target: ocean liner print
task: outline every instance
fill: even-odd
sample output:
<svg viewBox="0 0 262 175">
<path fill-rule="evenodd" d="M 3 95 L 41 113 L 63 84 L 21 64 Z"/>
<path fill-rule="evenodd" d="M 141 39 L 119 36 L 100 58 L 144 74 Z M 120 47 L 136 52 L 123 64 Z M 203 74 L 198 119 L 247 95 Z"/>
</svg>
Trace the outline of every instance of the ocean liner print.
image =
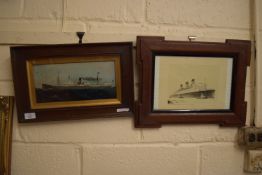
<svg viewBox="0 0 262 175">
<path fill-rule="evenodd" d="M 192 56 L 156 56 L 155 60 L 154 79 L 154 96 L 153 109 L 157 111 L 161 111 L 165 110 L 169 111 L 180 110 L 206 110 L 229 109 L 230 107 L 232 72 L 232 59 L 228 58 L 190 57 Z"/>
</svg>

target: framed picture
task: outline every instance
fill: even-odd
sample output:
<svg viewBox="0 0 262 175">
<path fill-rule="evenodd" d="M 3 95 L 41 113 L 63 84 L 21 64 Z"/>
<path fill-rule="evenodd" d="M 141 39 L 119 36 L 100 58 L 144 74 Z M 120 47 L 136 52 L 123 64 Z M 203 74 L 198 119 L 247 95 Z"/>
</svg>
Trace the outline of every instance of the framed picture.
<svg viewBox="0 0 262 175">
<path fill-rule="evenodd" d="M 132 56 L 132 43 L 127 42 L 125 43 L 104 43 L 73 45 L 26 46 L 11 48 L 13 72 L 16 98 L 17 103 L 19 122 L 26 122 L 71 119 L 118 116 L 131 114 L 133 110 L 133 79 Z"/>
<path fill-rule="evenodd" d="M 10 175 L 11 173 L 11 156 L 12 138 L 12 130 L 13 114 L 14 98 L 10 96 L 0 96 L 0 174 L 3 175 Z"/>
<path fill-rule="evenodd" d="M 139 77 L 140 85 L 139 98 L 136 104 L 136 127 L 159 127 L 163 124 L 176 123 L 216 123 L 227 126 L 241 126 L 245 124 L 246 108 L 246 103 L 244 100 L 246 69 L 249 64 L 250 58 L 250 41 L 236 40 L 226 40 L 226 43 L 191 42 L 173 41 L 165 41 L 163 37 L 145 37 L 141 36 L 137 38 L 137 62 L 139 69 Z"/>
</svg>

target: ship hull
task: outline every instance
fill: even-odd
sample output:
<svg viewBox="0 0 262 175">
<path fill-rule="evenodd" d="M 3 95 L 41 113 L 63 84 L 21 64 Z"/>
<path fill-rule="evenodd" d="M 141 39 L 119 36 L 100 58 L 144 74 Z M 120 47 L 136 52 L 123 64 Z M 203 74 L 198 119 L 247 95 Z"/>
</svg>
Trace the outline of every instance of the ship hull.
<svg viewBox="0 0 262 175">
<path fill-rule="evenodd" d="M 98 89 L 109 88 L 112 86 L 108 85 L 56 85 L 42 84 L 42 89 L 47 89 L 62 90 L 68 90 L 73 89 L 77 90 L 77 89 L 81 90 L 86 89 Z"/>
<path fill-rule="evenodd" d="M 207 90 L 199 91 L 184 93 L 175 94 L 174 97 L 181 98 L 214 98 L 215 90 L 214 90 L 210 89 L 212 90 Z"/>
<path fill-rule="evenodd" d="M 105 99 L 109 99 L 116 98 L 116 88 L 114 87 L 105 86 L 103 87 L 92 87 L 86 88 L 88 87 L 83 88 L 78 87 L 62 88 L 53 88 L 55 87 L 49 88 L 37 88 L 36 91 L 36 99 L 38 103 L 54 102 L 67 101 L 75 101 L 88 100 Z"/>
</svg>

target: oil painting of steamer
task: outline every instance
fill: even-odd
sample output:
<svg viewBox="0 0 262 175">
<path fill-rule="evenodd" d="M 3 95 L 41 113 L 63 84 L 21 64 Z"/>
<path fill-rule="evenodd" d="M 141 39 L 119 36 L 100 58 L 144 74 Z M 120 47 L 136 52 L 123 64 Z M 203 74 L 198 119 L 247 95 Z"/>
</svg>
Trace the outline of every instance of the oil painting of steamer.
<svg viewBox="0 0 262 175">
<path fill-rule="evenodd" d="M 111 99 L 116 98 L 116 93 L 115 66 L 114 61 L 108 61 L 104 62 L 100 61 L 90 61 L 92 62 L 78 63 L 55 64 L 33 65 L 33 77 L 35 90 L 36 102 L 39 103 L 58 102 L 75 101 L 90 100 L 107 99 Z"/>
<path fill-rule="evenodd" d="M 177 98 L 189 98 L 202 99 L 215 98 L 215 89 L 211 88 L 208 87 L 206 83 L 202 82 L 198 82 L 193 78 L 192 77 L 191 82 L 187 81 L 183 84 L 180 84 L 180 87 L 171 95 L 170 96 L 168 100 L 168 104 L 172 104 L 176 102 L 178 102 Z"/>
</svg>

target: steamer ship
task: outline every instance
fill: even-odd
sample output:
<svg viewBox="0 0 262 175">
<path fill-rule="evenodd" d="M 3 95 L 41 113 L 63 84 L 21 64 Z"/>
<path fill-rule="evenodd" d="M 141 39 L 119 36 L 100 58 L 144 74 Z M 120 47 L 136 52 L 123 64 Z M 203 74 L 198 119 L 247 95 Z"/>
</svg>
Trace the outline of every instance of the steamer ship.
<svg viewBox="0 0 262 175">
<path fill-rule="evenodd" d="M 56 84 L 52 84 L 42 83 L 42 87 L 40 88 L 36 88 L 36 94 L 37 102 L 48 102 L 69 101 L 90 100 L 103 99 L 107 99 L 116 98 L 116 89 L 114 80 L 110 82 L 103 81 L 103 79 L 99 77 L 99 72 L 97 72 L 97 76 L 95 77 L 81 77 L 75 78 L 72 80 L 69 76 L 67 81 L 65 81 L 61 82 L 58 74 L 57 79 L 57 80 Z"/>
<path fill-rule="evenodd" d="M 206 84 L 202 82 L 196 83 L 195 79 L 192 79 L 190 84 L 187 80 L 185 83 L 186 84 L 180 84 L 180 86 L 178 90 L 173 94 L 169 97 L 172 98 L 197 98 L 201 99 L 210 98 L 214 98 L 215 93 L 215 89 L 208 88 Z"/>
<path fill-rule="evenodd" d="M 114 86 L 113 79 L 112 82 L 102 82 L 102 78 L 99 77 L 99 72 L 97 72 L 97 77 L 79 77 L 76 83 L 74 83 L 62 84 L 60 80 L 59 75 L 58 75 L 57 79 L 57 83 L 56 85 L 48 84 L 43 83 L 42 85 L 42 89 L 45 90 L 49 89 L 60 90 L 68 90 L 73 89 L 77 90 L 86 89 L 97 89 L 106 88 L 110 88 Z M 70 78 L 68 78 L 69 80 L 70 83 Z"/>
</svg>

